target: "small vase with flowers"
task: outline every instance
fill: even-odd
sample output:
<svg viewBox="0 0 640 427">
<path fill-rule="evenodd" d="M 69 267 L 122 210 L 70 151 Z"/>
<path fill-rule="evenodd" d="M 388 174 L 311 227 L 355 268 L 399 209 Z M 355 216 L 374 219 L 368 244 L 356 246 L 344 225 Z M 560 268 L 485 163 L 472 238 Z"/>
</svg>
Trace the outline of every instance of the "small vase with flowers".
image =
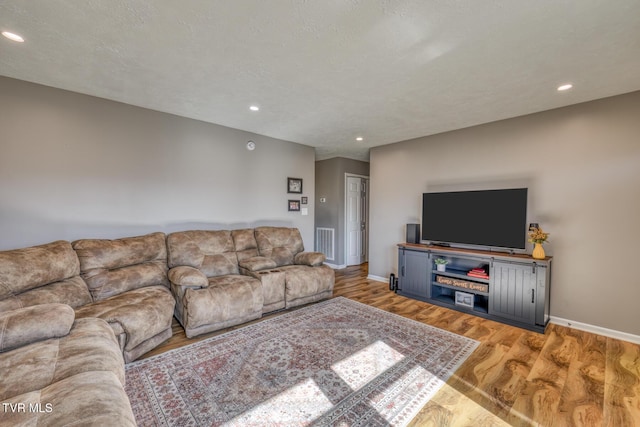
<svg viewBox="0 0 640 427">
<path fill-rule="evenodd" d="M 541 228 L 537 227 L 530 230 L 528 234 L 529 236 L 529 242 L 534 244 L 534 248 L 531 256 L 535 259 L 545 259 L 545 254 L 544 249 L 542 245 L 548 240 L 549 233 L 544 232 Z"/>
</svg>

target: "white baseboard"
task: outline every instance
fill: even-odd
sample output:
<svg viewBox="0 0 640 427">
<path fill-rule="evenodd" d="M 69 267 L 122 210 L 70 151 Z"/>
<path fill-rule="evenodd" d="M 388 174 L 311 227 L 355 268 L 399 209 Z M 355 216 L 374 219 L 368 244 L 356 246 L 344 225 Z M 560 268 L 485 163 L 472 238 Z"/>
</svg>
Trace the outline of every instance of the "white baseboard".
<svg viewBox="0 0 640 427">
<path fill-rule="evenodd" d="M 389 283 L 389 278 L 381 277 L 382 276 L 372 275 L 371 274 L 367 276 L 367 280 L 368 279 L 381 282 Z"/>
<path fill-rule="evenodd" d="M 328 266 L 333 269 L 343 269 L 347 267 L 347 265 L 338 265 L 330 263 L 325 262 L 324 264 Z"/>
<path fill-rule="evenodd" d="M 554 316 L 550 316 L 550 322 L 558 325 L 565 326 L 576 329 L 608 337 L 630 342 L 637 344 L 640 344 L 640 336 L 597 326 L 560 318 Z"/>
</svg>

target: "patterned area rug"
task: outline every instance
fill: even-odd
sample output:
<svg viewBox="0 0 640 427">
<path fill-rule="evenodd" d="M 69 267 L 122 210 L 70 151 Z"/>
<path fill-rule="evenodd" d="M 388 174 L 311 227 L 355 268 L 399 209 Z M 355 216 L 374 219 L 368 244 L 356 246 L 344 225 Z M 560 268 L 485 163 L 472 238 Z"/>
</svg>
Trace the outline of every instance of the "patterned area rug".
<svg viewBox="0 0 640 427">
<path fill-rule="evenodd" d="M 338 297 L 294 311 L 143 360 L 126 365 L 126 390 L 139 426 L 297 426 L 310 425 L 369 426 L 406 425 L 473 351 L 479 342 L 344 298 Z"/>
</svg>

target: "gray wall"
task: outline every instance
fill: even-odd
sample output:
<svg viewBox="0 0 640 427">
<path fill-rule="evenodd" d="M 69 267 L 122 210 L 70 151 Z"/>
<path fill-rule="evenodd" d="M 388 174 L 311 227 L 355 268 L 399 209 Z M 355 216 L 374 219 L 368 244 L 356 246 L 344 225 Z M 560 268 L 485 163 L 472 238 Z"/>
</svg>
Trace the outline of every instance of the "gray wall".
<svg viewBox="0 0 640 427">
<path fill-rule="evenodd" d="M 314 148 L 84 95 L 0 77 L 0 249 L 16 248 L 62 239 L 124 237 L 155 231 L 167 232 L 196 228 L 235 228 L 265 224 L 293 226 L 301 229 L 306 249 L 314 246 L 314 212 L 311 204 L 308 217 L 287 210 L 287 200 L 301 197 L 286 194 L 287 176 L 303 178 L 304 195 L 314 200 Z M 258 144 L 252 153 L 244 147 L 250 138 Z"/>
<path fill-rule="evenodd" d="M 369 176 L 369 163 L 350 159 L 337 157 L 316 162 L 316 202 L 315 221 L 316 227 L 336 228 L 336 260 L 329 262 L 335 265 L 344 265 L 346 261 L 344 244 L 345 234 L 345 173 L 365 176 Z M 323 197 L 327 199 L 325 203 L 318 202 Z"/>
<path fill-rule="evenodd" d="M 421 194 L 431 188 L 452 185 L 460 187 L 489 183 L 509 185 L 526 181 L 530 190 L 529 217 L 550 233 L 550 244 L 545 246 L 547 253 L 554 256 L 551 296 L 551 314 L 557 317 L 633 334 L 640 334 L 639 310 L 640 285 L 636 273 L 638 240 L 640 236 L 640 92 L 633 93 L 391 145 L 371 149 L 371 217 L 369 270 L 372 275 L 386 277 L 397 269 L 396 243 L 404 241 L 404 224 L 419 221 L 421 217 Z"/>
</svg>

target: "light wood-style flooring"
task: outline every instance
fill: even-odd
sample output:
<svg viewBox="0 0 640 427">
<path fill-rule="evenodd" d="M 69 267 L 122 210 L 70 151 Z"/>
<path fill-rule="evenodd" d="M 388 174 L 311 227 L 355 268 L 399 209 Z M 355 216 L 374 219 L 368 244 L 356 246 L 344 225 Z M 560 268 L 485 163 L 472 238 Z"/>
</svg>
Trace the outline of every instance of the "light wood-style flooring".
<svg viewBox="0 0 640 427">
<path fill-rule="evenodd" d="M 481 344 L 442 388 L 423 408 L 412 422 L 412 426 L 483 426 L 508 425 L 640 427 L 640 345 L 551 324 L 544 335 L 403 297 L 389 291 L 387 284 L 367 279 L 367 264 L 336 271 L 335 295 L 348 298 L 477 340 Z M 201 336 L 196 339 L 188 339 L 174 318 L 173 338 L 144 357 L 161 353 L 241 326 Z M 280 315 L 276 313 L 263 318 Z"/>
</svg>

